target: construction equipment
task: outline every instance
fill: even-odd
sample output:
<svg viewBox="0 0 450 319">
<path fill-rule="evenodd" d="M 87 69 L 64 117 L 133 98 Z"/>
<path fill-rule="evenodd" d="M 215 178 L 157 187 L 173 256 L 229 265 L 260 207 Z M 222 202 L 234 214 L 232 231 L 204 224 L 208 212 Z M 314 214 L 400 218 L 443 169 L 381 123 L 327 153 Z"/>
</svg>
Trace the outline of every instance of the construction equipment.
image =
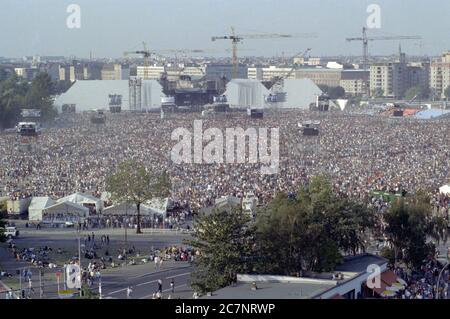
<svg viewBox="0 0 450 319">
<path fill-rule="evenodd" d="M 154 54 L 154 53 L 148 50 L 145 42 L 143 42 L 143 50 L 134 51 L 130 51 L 124 52 L 125 57 L 126 56 L 130 54 L 137 54 L 142 56 L 144 64 L 144 79 L 148 79 L 149 65 L 150 64 L 149 61 L 152 54 Z"/>
<path fill-rule="evenodd" d="M 297 69 L 298 63 L 293 63 L 293 65 L 290 71 L 284 75 L 283 76 L 275 77 L 272 80 L 272 82 L 269 88 L 267 89 L 270 89 L 276 85 L 280 83 L 285 79 L 289 78 L 296 69 Z M 304 51 L 302 51 L 298 53 L 291 58 L 293 60 L 298 57 L 305 57 L 311 50 L 311 48 L 309 48 Z"/>
<path fill-rule="evenodd" d="M 283 88 L 283 81 L 291 76 L 293 72 L 297 69 L 298 64 L 294 62 L 292 68 L 285 74 L 281 76 L 277 76 L 272 78 L 270 83 L 268 87 L 269 90 L 272 90 L 272 93 L 265 97 L 265 101 L 273 106 L 277 106 L 277 103 L 281 102 L 285 102 L 286 98 L 286 93 L 282 92 Z M 292 59 L 293 60 L 298 57 L 304 57 L 312 50 L 309 48 L 304 51 L 302 51 L 293 56 Z"/>
<path fill-rule="evenodd" d="M 214 36 L 210 39 L 213 41 L 220 40 L 231 40 L 232 46 L 232 68 L 233 66 L 232 75 L 233 78 L 237 78 L 238 74 L 238 68 L 237 47 L 238 43 L 240 43 L 245 39 L 259 39 L 282 38 L 287 38 L 308 37 L 312 38 L 317 36 L 314 34 L 298 34 L 294 35 L 286 34 L 238 34 L 240 35 L 235 34 L 234 27 L 231 27 L 231 34 L 224 36 Z"/>
<path fill-rule="evenodd" d="M 362 41 L 363 45 L 363 70 L 368 71 L 369 61 L 369 41 L 388 40 L 418 40 L 423 39 L 419 36 L 367 36 L 367 28 L 363 26 L 362 33 L 362 37 L 350 37 L 345 39 L 349 42 L 354 41 Z M 366 82 L 364 90 L 365 90 L 367 94 L 367 91 L 368 86 Z"/>
</svg>

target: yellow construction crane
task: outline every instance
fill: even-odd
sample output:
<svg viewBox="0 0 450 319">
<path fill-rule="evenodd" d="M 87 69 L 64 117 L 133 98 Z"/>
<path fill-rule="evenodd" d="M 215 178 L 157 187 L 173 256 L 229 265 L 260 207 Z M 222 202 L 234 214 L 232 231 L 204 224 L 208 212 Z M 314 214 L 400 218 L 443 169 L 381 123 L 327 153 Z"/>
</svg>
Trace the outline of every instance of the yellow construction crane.
<svg viewBox="0 0 450 319">
<path fill-rule="evenodd" d="M 419 36 L 367 36 L 367 28 L 363 26 L 362 33 L 362 37 L 350 37 L 345 39 L 349 42 L 354 41 L 361 41 L 363 45 L 363 70 L 367 71 L 369 66 L 369 41 L 386 40 L 418 40 L 423 39 Z M 364 81 L 364 87 L 363 89 L 367 95 L 368 93 L 368 81 Z"/>
<path fill-rule="evenodd" d="M 285 79 L 288 79 L 297 68 L 299 64 L 294 62 L 291 69 L 290 69 L 288 73 L 287 73 L 282 76 L 277 76 L 271 79 L 271 83 L 269 89 L 281 82 Z M 307 49 L 298 53 L 292 57 L 290 58 L 293 60 L 296 58 L 300 57 L 304 58 L 311 50 L 311 48 L 307 48 Z"/>
<path fill-rule="evenodd" d="M 144 67 L 144 79 L 148 79 L 148 72 L 149 72 L 148 68 L 150 63 L 149 62 L 151 55 L 154 54 L 153 52 L 149 51 L 145 42 L 143 42 L 143 50 L 131 51 L 124 52 L 124 56 L 128 56 L 130 54 L 134 54 L 141 55 L 143 59 Z"/>
<path fill-rule="evenodd" d="M 210 39 L 213 41 L 220 40 L 231 40 L 232 46 L 232 67 L 233 65 L 232 76 L 233 78 L 237 78 L 238 68 L 237 47 L 238 43 L 240 43 L 245 39 L 259 39 L 282 38 L 292 38 L 305 37 L 312 38 L 317 36 L 314 34 L 298 34 L 294 35 L 288 34 L 238 34 L 240 35 L 235 34 L 234 27 L 231 27 L 231 34 L 224 36 L 214 36 Z"/>
</svg>

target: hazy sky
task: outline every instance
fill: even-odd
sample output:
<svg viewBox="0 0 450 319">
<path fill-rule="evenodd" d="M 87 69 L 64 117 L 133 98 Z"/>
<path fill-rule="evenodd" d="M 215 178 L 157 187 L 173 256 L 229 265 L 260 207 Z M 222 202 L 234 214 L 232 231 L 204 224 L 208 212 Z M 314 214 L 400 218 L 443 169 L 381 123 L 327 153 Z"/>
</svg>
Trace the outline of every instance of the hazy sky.
<svg viewBox="0 0 450 319">
<path fill-rule="evenodd" d="M 38 0 L 0 0 L 0 57 L 18 57 L 26 55 L 58 55 L 88 57 L 91 50 L 96 57 L 122 57 L 123 51 L 141 48 L 142 41 L 146 41 L 151 49 L 197 48 L 204 49 L 223 49 L 231 47 L 229 41 L 211 42 L 211 36 L 228 34 L 232 24 L 238 33 L 318 33 L 317 39 L 281 39 L 247 40 L 239 47 L 253 51 L 241 52 L 247 55 L 280 55 L 284 51 L 287 56 L 308 47 L 313 48 L 311 55 L 361 54 L 361 42 L 348 43 L 344 39 L 349 36 L 358 36 L 369 15 L 366 11 L 368 4 L 379 4 L 381 8 L 381 29 L 370 32 L 374 35 L 421 35 L 423 40 L 403 41 L 402 46 L 408 54 L 423 54 L 436 55 L 450 48 L 450 18 L 450 1 L 441 0 L 248 0 Z M 74 3 L 81 6 L 81 29 L 69 29 L 66 25 L 68 5 Z M 371 43 L 370 54 L 391 54 L 398 50 L 399 41 L 378 41 Z"/>
</svg>

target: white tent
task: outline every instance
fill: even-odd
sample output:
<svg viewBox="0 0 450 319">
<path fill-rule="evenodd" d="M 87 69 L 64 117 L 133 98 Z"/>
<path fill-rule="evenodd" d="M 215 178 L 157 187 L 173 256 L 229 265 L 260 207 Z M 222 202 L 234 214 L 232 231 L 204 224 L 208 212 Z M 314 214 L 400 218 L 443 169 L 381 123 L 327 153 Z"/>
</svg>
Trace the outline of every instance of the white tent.
<svg viewBox="0 0 450 319">
<path fill-rule="evenodd" d="M 449 195 L 450 193 L 450 184 L 446 184 L 439 188 L 440 193 L 441 193 L 445 195 Z"/>
<path fill-rule="evenodd" d="M 147 214 L 152 215 L 161 215 L 165 216 L 167 214 L 167 210 L 170 202 L 169 198 L 156 198 L 147 202 L 141 206 L 147 210 Z"/>
<path fill-rule="evenodd" d="M 67 201 L 59 202 L 46 208 L 42 210 L 42 218 L 41 220 L 45 223 L 58 223 L 71 222 L 75 223 L 79 221 L 83 222 L 82 221 L 89 216 L 89 209 L 81 205 Z"/>
<path fill-rule="evenodd" d="M 215 200 L 215 208 L 218 209 L 233 209 L 237 208 L 241 206 L 241 199 L 237 197 L 229 195 L 227 196 L 223 196 Z"/>
<path fill-rule="evenodd" d="M 299 109 L 309 110 L 311 103 L 315 103 L 318 97 L 323 93 L 321 89 L 310 79 L 304 78 L 300 79 L 284 79 L 283 81 L 282 90 L 285 94 L 285 102 L 280 103 L 280 108 Z"/>
<path fill-rule="evenodd" d="M 348 99 L 337 99 L 336 101 L 341 111 L 344 111 L 348 103 Z"/>
<path fill-rule="evenodd" d="M 128 80 L 77 80 L 69 90 L 56 98 L 54 104 L 60 112 L 63 104 L 76 104 L 76 112 L 90 111 L 96 109 L 109 109 L 109 94 L 115 94 L 122 95 L 122 110 L 130 110 L 130 101 L 129 97 L 130 93 Z M 161 107 L 161 98 L 165 96 L 162 90 L 162 87 L 157 80 L 142 80 L 141 97 L 142 109 L 147 110 Z"/>
<path fill-rule="evenodd" d="M 251 79 L 232 79 L 227 85 L 225 95 L 229 104 L 231 108 L 264 108 L 265 102 L 265 97 L 269 95 L 269 91 L 260 81 Z"/>
<path fill-rule="evenodd" d="M 49 207 L 55 204 L 55 202 L 49 197 L 33 197 L 29 207 L 28 210 L 29 213 L 28 218 L 31 221 L 41 221 L 42 219 L 42 213 L 44 209 Z"/>
<path fill-rule="evenodd" d="M 95 205 L 95 208 L 97 212 L 99 212 L 103 209 L 103 205 L 102 200 L 91 195 L 83 193 L 77 192 L 75 193 L 57 200 L 58 203 L 65 202 L 71 202 L 80 205 Z"/>
<path fill-rule="evenodd" d="M 103 209 L 102 214 L 105 215 L 126 215 L 133 216 L 137 215 L 137 209 L 135 204 L 130 204 L 126 205 L 125 203 L 121 203 L 116 205 L 110 206 Z M 140 210 L 141 214 L 145 215 L 145 208 L 141 207 L 143 206 L 141 204 Z"/>
</svg>

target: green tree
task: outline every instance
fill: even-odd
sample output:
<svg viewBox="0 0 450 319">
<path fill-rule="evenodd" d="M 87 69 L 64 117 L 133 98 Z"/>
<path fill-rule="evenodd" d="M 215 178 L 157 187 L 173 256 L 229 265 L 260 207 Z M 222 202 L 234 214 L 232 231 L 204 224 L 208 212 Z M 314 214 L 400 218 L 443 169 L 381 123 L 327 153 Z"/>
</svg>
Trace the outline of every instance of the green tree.
<svg viewBox="0 0 450 319">
<path fill-rule="evenodd" d="M 444 94 L 447 99 L 450 99 L 450 86 L 449 86 L 445 89 Z"/>
<path fill-rule="evenodd" d="M 401 260 L 410 267 L 415 269 L 421 266 L 424 259 L 430 254 L 434 253 L 434 245 L 426 241 L 430 238 L 437 240 L 447 240 L 446 224 L 443 219 L 432 215 L 431 207 L 428 200 L 419 193 L 415 198 L 407 200 L 403 198 L 394 203 L 389 210 L 383 217 L 384 221 L 386 225 L 385 232 L 393 248 L 394 254 L 394 264 Z"/>
<path fill-rule="evenodd" d="M 25 97 L 29 88 L 28 83 L 17 77 L 15 73 L 12 76 L 5 80 L 0 82 L 0 128 L 6 128 L 14 126 L 19 119 L 21 110 L 24 106 L 26 102 L 26 98 Z"/>
<path fill-rule="evenodd" d="M 211 292 L 229 285 L 236 280 L 237 273 L 248 273 L 252 271 L 252 254 L 254 243 L 254 232 L 253 228 L 249 223 L 251 218 L 240 211 L 216 211 L 206 215 L 201 215 L 195 223 L 194 232 L 191 239 L 185 242 L 200 252 L 195 261 L 195 269 L 192 275 L 192 286 L 195 291 L 202 293 Z"/>
<path fill-rule="evenodd" d="M 430 92 L 429 88 L 424 87 L 420 86 L 415 86 L 408 89 L 405 94 L 405 99 L 407 100 L 411 100 L 415 97 L 417 97 L 419 99 L 425 99 L 429 97 L 430 93 Z"/>
<path fill-rule="evenodd" d="M 336 86 L 338 87 L 329 87 L 328 92 L 327 92 L 330 98 L 333 99 L 339 99 L 345 97 L 345 93 L 346 93 L 344 88 L 340 86 Z"/>
<path fill-rule="evenodd" d="M 376 88 L 372 93 L 372 96 L 376 98 L 379 98 L 384 96 L 384 90 L 380 88 Z"/>
<path fill-rule="evenodd" d="M 151 171 L 142 164 L 132 160 L 120 163 L 116 172 L 107 178 L 106 183 L 106 190 L 111 193 L 113 199 L 119 202 L 132 203 L 136 205 L 137 211 L 137 226 L 136 233 L 142 233 L 140 222 L 140 208 L 142 204 L 149 200 L 160 197 L 165 197 L 169 196 L 171 187 L 169 177 L 165 171 L 161 172 Z"/>
<path fill-rule="evenodd" d="M 331 86 L 320 84 L 322 85 L 318 85 L 319 88 L 331 98 L 329 99 L 336 99 L 343 98 L 345 95 L 345 90 L 343 87 L 339 86 Z"/>
<path fill-rule="evenodd" d="M 263 272 L 291 275 L 305 270 L 322 271 L 332 270 L 342 259 L 341 252 L 356 254 L 359 249 L 365 250 L 364 242 L 365 232 L 375 224 L 374 213 L 361 204 L 345 199 L 340 198 L 333 192 L 331 184 L 325 176 L 319 176 L 312 179 L 309 185 L 301 188 L 295 198 L 280 193 L 258 216 L 257 223 L 257 239 L 259 258 L 262 262 L 258 264 L 259 270 Z"/>
<path fill-rule="evenodd" d="M 32 80 L 31 86 L 26 95 L 26 104 L 28 108 L 37 109 L 41 110 L 41 115 L 44 120 L 48 120 L 53 119 L 57 112 L 56 111 L 53 105 L 52 95 L 54 92 L 54 86 L 52 82 L 51 77 L 46 73 L 40 73 Z"/>
</svg>

